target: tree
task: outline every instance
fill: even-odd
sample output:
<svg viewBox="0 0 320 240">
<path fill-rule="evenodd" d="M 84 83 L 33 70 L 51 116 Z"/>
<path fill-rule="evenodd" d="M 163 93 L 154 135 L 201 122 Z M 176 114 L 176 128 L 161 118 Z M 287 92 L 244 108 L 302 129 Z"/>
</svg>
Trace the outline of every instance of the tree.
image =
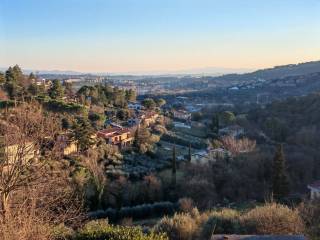
<svg viewBox="0 0 320 240">
<path fill-rule="evenodd" d="M 36 78 L 36 77 L 33 72 L 31 72 L 28 77 L 28 78 L 30 81 L 34 81 Z"/>
<path fill-rule="evenodd" d="M 174 143 L 172 151 L 172 185 L 175 186 L 176 184 L 176 168 L 177 170 L 176 161 L 176 147 Z"/>
<path fill-rule="evenodd" d="M 219 114 L 219 120 L 221 120 L 221 122 L 225 125 L 229 125 L 233 123 L 235 121 L 236 117 L 235 117 L 234 113 L 233 113 L 229 111 L 225 111 Z"/>
<path fill-rule="evenodd" d="M 54 154 L 55 142 L 53 141 L 53 145 L 48 143 L 48 141 L 52 142 L 59 130 L 58 124 L 54 120 L 53 116 L 47 114 L 46 116 L 42 113 L 41 108 L 37 105 L 29 105 L 23 104 L 17 108 L 10 110 L 10 114 L 3 117 L 0 128 L 1 142 L 0 175 L 0 190 L 1 214 L 4 220 L 12 207 L 11 201 L 14 197 L 14 194 L 25 188 L 34 187 L 43 176 L 45 167 L 47 164 L 47 160 L 52 158 Z M 46 156 L 45 160 L 40 157 Z"/>
<path fill-rule="evenodd" d="M 62 85 L 60 81 L 58 80 L 53 80 L 52 85 L 48 91 L 49 96 L 53 99 L 61 99 L 64 95 L 64 90 Z"/>
<path fill-rule="evenodd" d="M 188 155 L 188 162 L 190 163 L 192 159 L 191 148 L 191 144 L 189 144 Z"/>
<path fill-rule="evenodd" d="M 136 131 L 135 134 L 134 141 L 134 145 L 139 152 L 141 153 L 145 153 L 153 149 L 153 145 L 160 140 L 159 136 L 150 133 L 150 132 L 147 128 L 143 126 L 139 126 Z"/>
<path fill-rule="evenodd" d="M 74 95 L 73 86 L 71 82 L 68 82 L 64 81 L 63 83 L 64 91 L 65 95 L 69 98 L 72 98 Z"/>
<path fill-rule="evenodd" d="M 285 160 L 285 158 L 283 150 L 283 146 L 284 145 L 280 144 L 277 149 L 273 160 L 272 173 L 272 192 L 275 199 L 281 200 L 289 194 L 289 183 L 286 171 Z"/>
<path fill-rule="evenodd" d="M 219 133 L 220 126 L 219 121 L 219 115 L 217 114 L 215 114 L 212 119 L 212 123 L 211 127 L 213 132 L 218 135 Z"/>
<path fill-rule="evenodd" d="M 230 152 L 233 156 L 235 156 L 241 153 L 250 152 L 254 150 L 256 146 L 256 141 L 246 138 L 236 139 L 235 137 L 231 136 L 225 136 L 221 138 L 221 142 L 224 148 Z"/>
<path fill-rule="evenodd" d="M 29 93 L 33 96 L 37 96 L 39 94 L 39 90 L 38 86 L 34 83 L 31 83 L 28 88 L 29 89 L 27 89 Z"/>
<path fill-rule="evenodd" d="M 151 98 L 147 98 L 142 101 L 142 105 L 146 108 L 150 110 L 150 109 L 154 109 L 156 106 L 156 105 L 155 101 Z"/>
<path fill-rule="evenodd" d="M 159 99 L 155 99 L 157 100 L 155 101 L 157 106 L 160 107 L 161 107 L 166 104 L 166 101 L 164 99 L 160 98 Z"/>
<path fill-rule="evenodd" d="M 3 84 L 5 81 L 5 76 L 1 71 L 0 73 L 0 84 Z"/>
<path fill-rule="evenodd" d="M 136 99 L 136 92 L 132 89 L 128 89 L 130 90 L 126 90 L 125 93 L 125 97 L 127 101 L 135 101 Z"/>
<path fill-rule="evenodd" d="M 98 194 L 98 209 L 102 209 L 102 197 L 104 193 L 105 187 L 107 182 L 107 178 L 105 174 L 105 170 L 104 166 L 103 166 L 99 155 L 98 152 L 92 149 L 89 149 L 87 155 L 84 160 L 83 162 L 85 166 L 90 173 Z"/>
<path fill-rule="evenodd" d="M 74 123 L 72 129 L 73 127 L 72 136 L 73 134 L 72 138 L 77 142 L 77 145 L 78 151 L 83 152 L 87 150 L 94 144 L 94 140 L 92 139 L 93 131 L 92 127 L 87 119 L 83 118 L 84 117 L 79 117 Z"/>
</svg>

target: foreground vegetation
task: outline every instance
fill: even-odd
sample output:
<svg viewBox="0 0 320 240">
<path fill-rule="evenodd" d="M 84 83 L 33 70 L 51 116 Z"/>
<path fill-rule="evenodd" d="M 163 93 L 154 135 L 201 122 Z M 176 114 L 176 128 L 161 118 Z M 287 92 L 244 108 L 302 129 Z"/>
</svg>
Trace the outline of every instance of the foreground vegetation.
<svg viewBox="0 0 320 240">
<path fill-rule="evenodd" d="M 111 128 L 110 123 L 127 124 L 127 120 L 138 115 L 135 111 L 128 108 L 128 104 L 136 98 L 135 92 L 105 85 L 85 86 L 75 93 L 69 84 L 54 80 L 49 86 L 36 84 L 34 75 L 24 76 L 20 68 L 16 65 L 0 77 L 1 108 L 0 123 L 1 142 L 0 181 L 0 239 L 67 239 L 100 240 L 115 239 L 160 240 L 209 239 L 214 234 L 303 234 L 316 239 L 320 232 L 319 203 L 306 200 L 305 189 L 307 184 L 319 177 L 317 108 L 320 97 L 315 95 L 270 105 L 263 109 L 253 110 L 243 113 L 222 109 L 207 113 L 200 113 L 192 118 L 202 126 L 181 130 L 174 128 L 171 119 L 171 112 L 160 108 L 166 103 L 160 99 L 146 99 L 141 102 L 147 113 L 155 112 L 160 116 L 151 124 L 142 123 L 132 130 L 134 139 L 131 147 L 123 149 L 96 136 L 96 132 L 105 128 Z M 222 150 L 219 154 L 209 155 L 203 163 L 192 161 L 192 151 L 204 150 Z M 221 129 L 230 127 L 237 124 L 246 129 L 246 133 L 239 136 L 221 134 Z M 65 146 L 70 142 L 77 146 L 71 154 L 64 154 Z M 304 109 L 306 103 L 312 111 L 309 115 Z M 147 222 L 140 226 L 142 219 Z M 209 125 L 204 123 L 210 118 Z"/>
</svg>

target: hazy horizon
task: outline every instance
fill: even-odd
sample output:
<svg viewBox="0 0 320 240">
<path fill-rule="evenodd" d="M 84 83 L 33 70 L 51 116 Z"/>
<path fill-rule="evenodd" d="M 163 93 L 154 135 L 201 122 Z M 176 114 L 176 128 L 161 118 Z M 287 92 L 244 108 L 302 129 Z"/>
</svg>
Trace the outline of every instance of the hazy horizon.
<svg viewBox="0 0 320 240">
<path fill-rule="evenodd" d="M 151 73 L 191 71 L 195 69 L 248 69 L 252 70 L 282 65 L 319 60 L 320 44 L 320 33 L 319 29 L 320 19 L 320 2 L 315 0 L 304 1 L 294 0 L 259 2 L 251 0 L 243 1 L 176 0 L 150 1 L 145 0 L 137 1 L 94 0 L 42 1 L 33 0 L 27 1 L 18 0 L 14 1 L 5 0 L 0 2 L 0 44 L 5 47 L 0 49 L 0 67 L 18 64 L 26 69 L 71 71 L 101 73 Z"/>
</svg>

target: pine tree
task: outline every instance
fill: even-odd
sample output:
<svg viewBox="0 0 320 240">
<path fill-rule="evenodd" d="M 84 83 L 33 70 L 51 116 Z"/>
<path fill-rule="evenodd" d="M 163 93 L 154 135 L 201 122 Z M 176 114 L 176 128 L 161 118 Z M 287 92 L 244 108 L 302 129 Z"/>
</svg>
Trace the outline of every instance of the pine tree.
<svg viewBox="0 0 320 240">
<path fill-rule="evenodd" d="M 176 167 L 177 169 L 176 162 L 176 147 L 174 143 L 172 151 L 172 186 L 174 187 L 176 184 Z"/>
<path fill-rule="evenodd" d="M 280 144 L 277 149 L 273 160 L 273 164 L 272 169 L 273 169 L 272 176 L 272 189 L 273 197 L 278 200 L 280 200 L 287 196 L 289 193 L 289 183 L 288 178 L 286 173 L 285 158 L 283 150 L 283 146 L 284 145 Z"/>
<path fill-rule="evenodd" d="M 4 73 L 0 72 L 0 84 L 3 84 L 5 81 L 5 77 Z"/>
<path fill-rule="evenodd" d="M 189 144 L 188 158 L 188 162 L 190 163 L 192 159 L 191 148 L 191 144 Z"/>
<path fill-rule="evenodd" d="M 51 87 L 48 91 L 49 96 L 53 99 L 59 99 L 63 97 L 64 95 L 64 90 L 62 85 L 60 81 L 58 80 L 53 80 L 52 86 Z"/>
<path fill-rule="evenodd" d="M 87 150 L 94 144 L 94 140 L 92 138 L 93 131 L 92 127 L 87 119 L 83 118 L 78 118 L 76 122 L 73 125 L 73 134 L 72 138 L 77 142 L 77 145 L 78 151 L 83 152 Z"/>
<path fill-rule="evenodd" d="M 212 120 L 212 130 L 215 134 L 219 134 L 220 123 L 219 122 L 219 115 L 217 114 L 215 114 Z"/>
</svg>

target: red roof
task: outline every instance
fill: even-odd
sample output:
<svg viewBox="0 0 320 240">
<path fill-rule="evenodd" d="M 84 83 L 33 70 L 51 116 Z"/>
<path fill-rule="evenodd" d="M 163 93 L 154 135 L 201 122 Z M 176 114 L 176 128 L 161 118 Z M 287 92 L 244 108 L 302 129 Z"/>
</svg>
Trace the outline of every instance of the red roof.
<svg viewBox="0 0 320 240">
<path fill-rule="evenodd" d="M 309 187 L 315 188 L 319 188 L 320 190 L 320 180 L 318 180 L 314 182 L 310 184 L 309 183 Z"/>
<path fill-rule="evenodd" d="M 100 137 L 105 137 L 103 138 L 110 137 L 118 135 L 125 133 L 130 133 L 130 130 L 125 128 L 121 128 L 113 127 L 115 128 L 106 129 L 99 131 L 98 131 L 97 135 Z"/>
</svg>

